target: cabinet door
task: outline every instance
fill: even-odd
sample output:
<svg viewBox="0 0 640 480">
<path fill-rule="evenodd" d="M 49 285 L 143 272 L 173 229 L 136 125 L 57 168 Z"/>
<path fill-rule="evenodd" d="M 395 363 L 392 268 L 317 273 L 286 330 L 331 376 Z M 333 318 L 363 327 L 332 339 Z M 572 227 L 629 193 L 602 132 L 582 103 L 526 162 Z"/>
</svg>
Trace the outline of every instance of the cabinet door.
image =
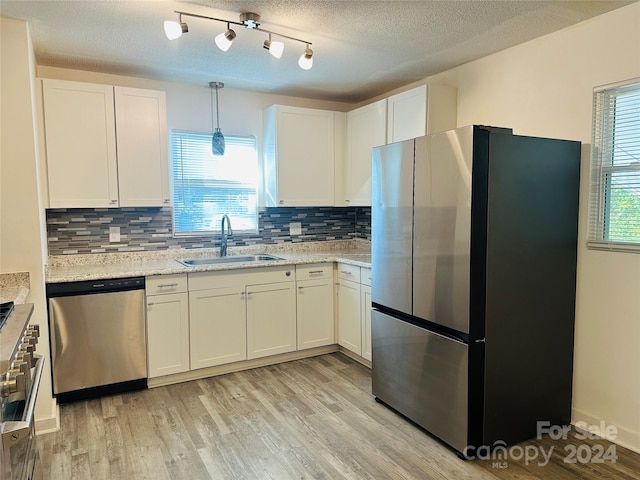
<svg viewBox="0 0 640 480">
<path fill-rule="evenodd" d="M 333 305 L 333 282 L 332 277 L 322 279 L 297 281 L 297 349 L 299 350 L 333 344 L 335 343 L 334 332 Z"/>
<path fill-rule="evenodd" d="M 342 279 L 338 285 L 338 344 L 350 350 L 359 355 L 362 355 L 361 308 L 360 300 L 361 291 L 361 287 L 359 283 L 349 281 Z"/>
<path fill-rule="evenodd" d="M 245 294 L 242 288 L 235 287 L 189 292 L 190 325 L 191 369 L 195 369 L 246 360 L 246 343 Z"/>
<path fill-rule="evenodd" d="M 334 112 L 330 111 L 295 107 L 273 106 L 265 111 L 265 153 L 267 157 L 265 168 L 267 205 L 294 206 L 334 206 L 335 147 Z"/>
<path fill-rule="evenodd" d="M 43 80 L 44 113 L 49 203 L 50 208 L 71 207 L 118 207 L 118 197 L 115 124 L 114 119 L 114 99 L 112 86 L 55 80 Z"/>
<path fill-rule="evenodd" d="M 371 206 L 371 185 L 372 147 L 386 144 L 386 98 L 372 104 L 354 110 L 347 113 L 347 150 L 346 187 L 345 198 L 348 206 Z"/>
<path fill-rule="evenodd" d="M 247 344 L 248 358 L 251 359 L 289 352 L 296 350 L 296 298 L 294 282 L 247 286 Z"/>
<path fill-rule="evenodd" d="M 117 130 L 117 146 L 119 193 L 120 206 L 160 206 L 169 204 L 168 160 L 167 149 L 166 100 L 165 92 L 152 90 L 119 87 L 115 87 L 115 110 Z"/>
<path fill-rule="evenodd" d="M 392 143 L 426 135 L 427 89 L 426 84 L 413 89 L 388 97 L 387 110 L 388 119 L 387 124 L 387 143 Z"/>
<path fill-rule="evenodd" d="M 147 337 L 148 359 L 148 374 L 149 378 L 178 373 L 188 371 L 190 358 L 189 353 L 189 320 L 188 297 L 187 293 L 155 295 L 147 296 Z"/>
<path fill-rule="evenodd" d="M 361 317 L 362 323 L 361 327 L 362 349 L 362 357 L 368 360 L 372 360 L 371 333 L 371 286 L 361 285 Z"/>
</svg>

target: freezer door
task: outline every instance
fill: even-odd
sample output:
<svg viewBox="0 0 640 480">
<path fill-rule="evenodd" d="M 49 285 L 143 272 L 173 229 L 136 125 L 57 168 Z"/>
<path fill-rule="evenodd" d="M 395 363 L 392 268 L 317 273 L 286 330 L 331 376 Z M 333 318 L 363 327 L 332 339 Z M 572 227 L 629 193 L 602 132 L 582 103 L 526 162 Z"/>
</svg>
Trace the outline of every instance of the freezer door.
<svg viewBox="0 0 640 480">
<path fill-rule="evenodd" d="M 412 314 L 412 252 L 414 139 L 373 148 L 372 183 L 372 301 L 403 313 Z"/>
<path fill-rule="evenodd" d="M 416 139 L 415 184 L 413 296 L 413 315 L 465 333 L 469 333 L 469 299 L 471 224 L 471 192 L 473 145 L 473 126 L 438 133 Z"/>
<path fill-rule="evenodd" d="M 468 444 L 468 369 L 469 347 L 465 344 L 434 333 L 377 311 L 372 310 L 372 392 L 377 398 L 459 451 L 463 453 Z"/>
</svg>

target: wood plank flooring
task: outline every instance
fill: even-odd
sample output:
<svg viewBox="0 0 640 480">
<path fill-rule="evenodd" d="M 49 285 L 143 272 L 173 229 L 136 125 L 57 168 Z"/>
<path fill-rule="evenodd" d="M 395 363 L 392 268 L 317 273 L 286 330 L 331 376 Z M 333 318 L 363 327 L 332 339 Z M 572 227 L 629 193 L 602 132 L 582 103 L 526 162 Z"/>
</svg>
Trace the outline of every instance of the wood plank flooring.
<svg viewBox="0 0 640 480">
<path fill-rule="evenodd" d="M 614 462 L 564 463 L 573 446 L 580 449 L 582 460 L 592 460 L 599 445 L 605 450 L 613 445 L 607 441 L 576 440 L 571 433 L 567 441 L 535 440 L 519 444 L 525 452 L 552 452 L 550 463 L 541 467 L 542 455 L 531 461 L 508 459 L 497 463 L 490 460 L 464 461 L 441 443 L 374 400 L 371 394 L 370 370 L 341 354 L 335 353 L 231 374 L 61 406 L 61 431 L 38 436 L 37 442 L 45 480 L 95 479 L 189 479 L 276 479 L 355 479 L 572 479 L 627 480 L 640 478 L 640 456 L 619 446 L 613 447 L 618 459 Z"/>
</svg>

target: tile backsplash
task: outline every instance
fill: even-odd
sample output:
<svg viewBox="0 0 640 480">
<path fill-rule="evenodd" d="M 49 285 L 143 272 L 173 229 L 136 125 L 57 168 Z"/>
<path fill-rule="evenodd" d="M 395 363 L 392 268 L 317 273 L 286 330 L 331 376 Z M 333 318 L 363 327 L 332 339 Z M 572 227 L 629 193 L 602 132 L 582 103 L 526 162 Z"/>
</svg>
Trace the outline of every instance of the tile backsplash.
<svg viewBox="0 0 640 480">
<path fill-rule="evenodd" d="M 220 242 L 220 235 L 173 237 L 171 209 L 163 207 L 151 208 L 134 208 L 94 209 L 50 209 L 46 211 L 49 255 L 54 255 L 165 250 L 175 248 L 216 248 Z M 265 209 L 259 213 L 259 230 L 257 234 L 234 234 L 228 241 L 228 246 L 241 246 L 278 243 L 338 240 L 357 238 L 371 240 L 371 207 L 279 207 Z M 302 235 L 289 235 L 289 222 L 300 222 L 302 226 Z M 109 227 L 120 227 L 120 242 L 109 242 Z"/>
</svg>

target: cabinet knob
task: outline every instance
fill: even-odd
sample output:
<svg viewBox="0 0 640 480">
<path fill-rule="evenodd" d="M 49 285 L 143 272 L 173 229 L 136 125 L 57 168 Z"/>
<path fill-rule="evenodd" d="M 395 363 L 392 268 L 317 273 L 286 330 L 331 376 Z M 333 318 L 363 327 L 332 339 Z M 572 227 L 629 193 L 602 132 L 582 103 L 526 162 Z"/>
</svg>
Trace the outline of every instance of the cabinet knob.
<svg viewBox="0 0 640 480">
<path fill-rule="evenodd" d="M 279 204 L 282 205 L 284 204 L 284 200 L 279 200 Z"/>
<path fill-rule="evenodd" d="M 168 204 L 170 203 L 170 199 L 164 199 L 163 202 L 164 204 Z"/>
<path fill-rule="evenodd" d="M 292 272 L 288 271 L 284 274 L 288 277 L 292 274 L 290 273 Z"/>
<path fill-rule="evenodd" d="M 117 204 L 118 200 L 116 199 L 112 199 L 111 201 L 110 199 L 110 204 Z"/>
</svg>

